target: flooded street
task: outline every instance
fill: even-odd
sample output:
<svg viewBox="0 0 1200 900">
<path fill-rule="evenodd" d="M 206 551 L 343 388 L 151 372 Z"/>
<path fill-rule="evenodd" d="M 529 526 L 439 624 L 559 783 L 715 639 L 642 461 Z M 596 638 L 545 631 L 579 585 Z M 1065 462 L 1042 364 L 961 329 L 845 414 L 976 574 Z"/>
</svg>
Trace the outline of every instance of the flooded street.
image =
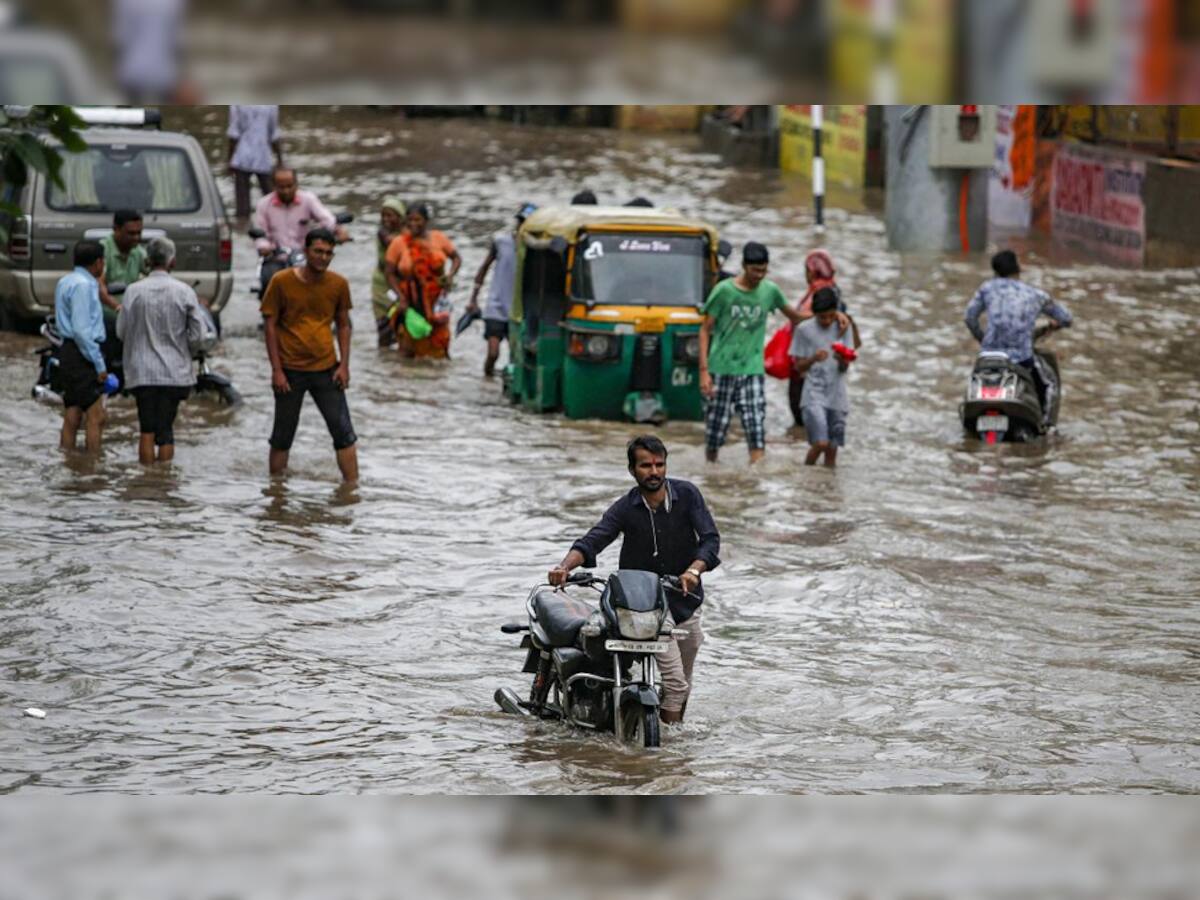
<svg viewBox="0 0 1200 900">
<path fill-rule="evenodd" d="M 213 367 L 232 376 L 247 402 L 232 413 L 192 400 L 180 410 L 176 464 L 146 471 L 136 463 L 137 419 L 132 398 L 113 400 L 102 458 L 65 460 L 57 447 L 60 412 L 30 400 L 39 337 L 0 333 L 0 486 L 0 610 L 0 791 L 539 792 L 1200 791 L 1200 406 L 1200 280 L 1195 269 L 1139 272 L 1026 254 L 1026 277 L 1069 306 L 1077 324 L 1046 342 L 1058 352 L 1065 386 L 1059 434 L 1042 444 L 985 448 L 964 439 L 956 412 L 974 351 L 961 311 L 988 271 L 987 257 L 916 259 L 889 254 L 879 213 L 831 210 L 825 237 L 813 234 L 802 184 L 772 172 L 721 168 L 693 136 L 661 137 L 597 130 L 521 128 L 478 120 L 402 120 L 382 111 L 284 109 L 288 161 L 330 208 L 358 216 L 331 267 L 351 279 L 355 303 L 350 406 L 360 443 L 361 486 L 341 488 L 328 436 L 311 401 L 306 401 L 288 480 L 272 484 L 266 474 L 272 407 L 269 366 L 258 329 L 251 240 L 235 238 L 236 284 Z M 515 641 L 497 626 L 523 619 L 525 593 L 630 484 L 623 448 L 638 426 L 531 414 L 511 407 L 481 374 L 484 346 L 479 325 L 454 344 L 449 364 L 407 362 L 376 348 L 369 292 L 379 198 L 427 199 L 465 259 L 453 296 L 461 312 L 492 232 L 508 223 L 521 202 L 563 203 L 585 185 L 611 203 L 642 196 L 710 221 L 736 246 L 755 238 L 772 247 L 772 276 L 791 299 L 800 296 L 805 251 L 827 245 L 865 342 L 850 389 L 848 441 L 835 472 L 801 466 L 805 445 L 790 434 L 785 383 L 768 379 L 768 459 L 750 471 L 743 444 L 730 443 L 716 468 L 703 462 L 703 423 L 671 423 L 658 430 L 670 449 L 669 474 L 699 484 L 721 529 L 723 565 L 706 578 L 705 643 L 685 726 L 665 730 L 661 751 L 629 750 L 606 738 L 502 715 L 491 698 L 498 685 L 529 689 Z M 166 127 L 193 129 L 215 163 L 225 160 L 224 109 L 169 115 Z M 617 546 L 601 556 L 601 571 L 616 567 Z M 30 705 L 48 711 L 44 721 L 20 716 Z"/>
</svg>

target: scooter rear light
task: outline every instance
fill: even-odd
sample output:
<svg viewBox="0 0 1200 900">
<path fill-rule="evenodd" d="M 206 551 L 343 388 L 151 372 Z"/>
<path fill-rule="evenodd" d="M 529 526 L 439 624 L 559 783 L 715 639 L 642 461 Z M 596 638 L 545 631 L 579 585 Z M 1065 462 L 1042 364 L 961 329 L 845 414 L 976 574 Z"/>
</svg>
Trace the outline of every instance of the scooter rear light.
<svg viewBox="0 0 1200 900">
<path fill-rule="evenodd" d="M 1003 399 L 1005 392 L 1004 387 L 999 385 L 993 386 L 984 385 L 980 387 L 980 399 Z"/>
</svg>

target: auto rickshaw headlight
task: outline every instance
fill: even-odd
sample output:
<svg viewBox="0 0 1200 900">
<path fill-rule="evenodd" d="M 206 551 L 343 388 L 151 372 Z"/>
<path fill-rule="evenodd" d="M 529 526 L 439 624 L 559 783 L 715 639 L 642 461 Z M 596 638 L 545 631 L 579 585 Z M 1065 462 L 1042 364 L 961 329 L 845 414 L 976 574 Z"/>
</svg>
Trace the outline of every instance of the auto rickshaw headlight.
<svg viewBox="0 0 1200 900">
<path fill-rule="evenodd" d="M 586 335 L 577 332 L 571 336 L 568 346 L 568 353 L 573 357 L 595 362 L 603 361 L 620 357 L 620 344 L 618 336 L 605 333 Z"/>
<path fill-rule="evenodd" d="M 674 343 L 674 354 L 676 361 L 689 364 L 695 364 L 699 362 L 700 349 L 699 334 L 694 334 L 676 336 Z"/>
</svg>

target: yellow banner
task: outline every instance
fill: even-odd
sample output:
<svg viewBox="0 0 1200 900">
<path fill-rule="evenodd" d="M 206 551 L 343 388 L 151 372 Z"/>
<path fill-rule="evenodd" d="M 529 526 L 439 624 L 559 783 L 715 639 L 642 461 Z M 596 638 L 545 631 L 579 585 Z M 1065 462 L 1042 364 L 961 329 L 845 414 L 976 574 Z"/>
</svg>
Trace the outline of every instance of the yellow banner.
<svg viewBox="0 0 1200 900">
<path fill-rule="evenodd" d="M 866 105 L 831 105 L 824 107 L 824 118 L 822 130 L 822 151 L 825 161 L 826 179 L 829 184 L 852 188 L 864 187 L 866 171 L 866 141 L 867 109 Z M 811 107 L 807 105 L 789 105 L 780 107 L 780 165 L 783 170 L 812 176 L 813 138 L 811 120 Z"/>
<path fill-rule="evenodd" d="M 1169 107 L 1162 105 L 1112 105 L 1090 106 L 1059 106 L 1055 112 L 1061 120 L 1064 133 L 1077 139 L 1130 146 L 1145 145 L 1161 148 L 1169 143 L 1172 127 L 1171 116 L 1175 116 L 1175 139 L 1178 144 L 1194 145 L 1200 141 L 1200 107 L 1194 106 Z"/>
</svg>

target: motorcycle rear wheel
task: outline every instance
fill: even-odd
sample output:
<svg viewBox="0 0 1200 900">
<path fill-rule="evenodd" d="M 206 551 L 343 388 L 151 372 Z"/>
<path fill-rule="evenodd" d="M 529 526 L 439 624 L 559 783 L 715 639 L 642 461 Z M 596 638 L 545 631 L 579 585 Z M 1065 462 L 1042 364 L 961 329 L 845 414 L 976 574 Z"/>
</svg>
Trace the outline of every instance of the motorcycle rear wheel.
<svg viewBox="0 0 1200 900">
<path fill-rule="evenodd" d="M 622 737 L 625 744 L 640 745 L 646 748 L 656 748 L 660 746 L 660 725 L 657 707 L 640 704 L 632 704 L 622 709 Z"/>
<path fill-rule="evenodd" d="M 219 404 L 230 407 L 235 407 L 242 403 L 243 399 L 239 391 L 231 384 L 208 381 L 202 379 L 196 384 L 196 394 L 211 394 Z"/>
</svg>

